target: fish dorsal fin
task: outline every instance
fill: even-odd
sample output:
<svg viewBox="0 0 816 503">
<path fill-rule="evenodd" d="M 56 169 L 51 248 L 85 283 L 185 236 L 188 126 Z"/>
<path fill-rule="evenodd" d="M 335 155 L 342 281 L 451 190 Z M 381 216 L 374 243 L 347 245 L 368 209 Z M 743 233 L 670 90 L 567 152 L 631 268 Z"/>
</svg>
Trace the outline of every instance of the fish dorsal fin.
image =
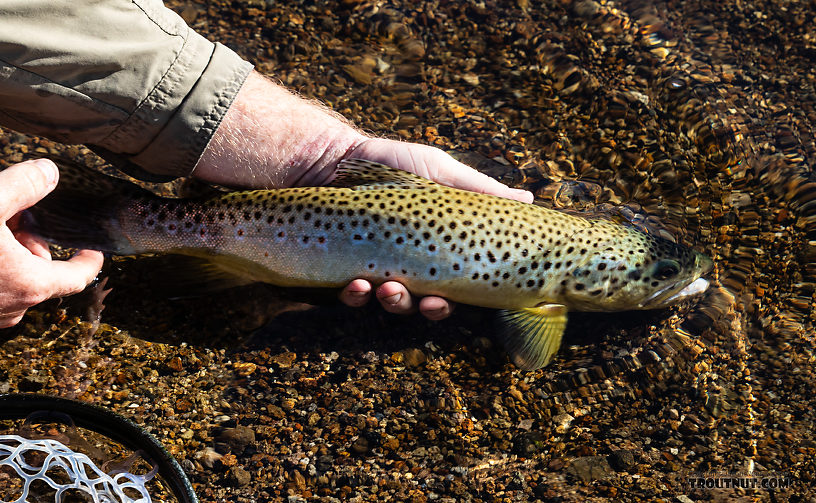
<svg viewBox="0 0 816 503">
<path fill-rule="evenodd" d="M 425 178 L 375 162 L 359 159 L 347 159 L 339 163 L 335 179 L 331 182 L 330 186 L 337 187 L 352 188 L 356 190 L 387 188 L 397 189 L 426 188 L 437 186 L 435 182 Z"/>
<path fill-rule="evenodd" d="M 547 304 L 542 306 L 517 310 L 500 310 L 499 315 L 499 335 L 514 364 L 522 370 L 535 370 L 548 364 L 559 349 L 567 320 L 567 310 L 565 306 L 560 304 Z"/>
</svg>

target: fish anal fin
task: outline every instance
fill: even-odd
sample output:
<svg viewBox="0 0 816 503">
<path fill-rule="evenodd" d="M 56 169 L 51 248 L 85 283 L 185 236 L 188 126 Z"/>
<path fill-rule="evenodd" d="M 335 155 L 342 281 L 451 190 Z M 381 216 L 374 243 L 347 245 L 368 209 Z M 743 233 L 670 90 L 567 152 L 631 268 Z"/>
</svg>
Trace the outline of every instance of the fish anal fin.
<svg viewBox="0 0 816 503">
<path fill-rule="evenodd" d="M 567 310 L 565 306 L 560 304 L 546 304 L 541 306 L 516 310 L 502 310 L 498 312 L 499 322 L 499 335 L 514 364 L 522 370 L 533 370 L 546 366 L 551 360 L 560 347 L 562 338 L 567 322 Z"/>
<path fill-rule="evenodd" d="M 348 159 L 340 162 L 338 166 L 336 177 L 329 185 L 335 187 L 351 188 L 355 190 L 363 190 L 381 188 L 406 189 L 428 188 L 439 185 L 431 180 L 375 162 L 359 159 Z"/>
</svg>

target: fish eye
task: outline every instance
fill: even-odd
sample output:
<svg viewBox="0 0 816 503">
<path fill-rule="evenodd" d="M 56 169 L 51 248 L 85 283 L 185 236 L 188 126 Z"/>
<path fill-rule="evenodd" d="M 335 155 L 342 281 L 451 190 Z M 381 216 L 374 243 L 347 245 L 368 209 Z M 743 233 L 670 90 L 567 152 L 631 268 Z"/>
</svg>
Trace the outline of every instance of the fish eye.
<svg viewBox="0 0 816 503">
<path fill-rule="evenodd" d="M 668 279 L 677 275 L 680 270 L 679 265 L 676 261 L 672 260 L 660 260 L 657 265 L 653 277 L 657 280 L 663 280 Z"/>
</svg>

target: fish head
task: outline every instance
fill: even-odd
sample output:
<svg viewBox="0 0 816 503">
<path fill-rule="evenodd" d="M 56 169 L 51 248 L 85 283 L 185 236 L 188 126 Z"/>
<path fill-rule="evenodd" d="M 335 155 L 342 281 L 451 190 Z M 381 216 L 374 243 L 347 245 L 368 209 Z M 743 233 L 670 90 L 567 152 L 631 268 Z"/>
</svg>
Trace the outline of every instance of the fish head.
<svg viewBox="0 0 816 503">
<path fill-rule="evenodd" d="M 562 272 L 562 279 L 558 284 L 563 288 L 561 295 L 569 309 L 591 311 L 612 311 L 657 309 L 667 307 L 693 295 L 701 293 L 708 287 L 708 280 L 701 278 L 714 267 L 710 258 L 685 246 L 652 234 L 647 234 L 635 228 L 610 222 L 597 222 L 585 232 L 579 231 L 573 238 L 573 242 L 579 245 L 582 252 L 572 260 L 572 266 Z"/>
</svg>

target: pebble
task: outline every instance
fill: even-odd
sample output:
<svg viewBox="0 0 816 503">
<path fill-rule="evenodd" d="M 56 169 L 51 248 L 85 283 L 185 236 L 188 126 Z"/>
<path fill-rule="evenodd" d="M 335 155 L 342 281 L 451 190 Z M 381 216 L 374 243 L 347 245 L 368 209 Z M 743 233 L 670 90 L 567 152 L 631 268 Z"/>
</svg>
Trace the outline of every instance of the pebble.
<svg viewBox="0 0 816 503">
<path fill-rule="evenodd" d="M 229 428 L 220 433 L 216 438 L 216 441 L 224 443 L 228 445 L 232 453 L 239 455 L 245 450 L 247 446 L 255 441 L 255 433 L 251 428 L 244 426 L 238 426 L 233 428 Z"/>
<path fill-rule="evenodd" d="M 242 468 L 238 466 L 233 466 L 229 468 L 228 476 L 228 480 L 230 484 L 236 487 L 243 487 L 249 485 L 251 481 L 251 476 L 249 472 Z"/>
<path fill-rule="evenodd" d="M 635 456 L 633 451 L 625 449 L 619 449 L 612 452 L 609 457 L 609 462 L 614 469 L 618 471 L 630 471 L 635 465 Z"/>
<path fill-rule="evenodd" d="M 588 483 L 593 481 L 605 479 L 612 476 L 613 472 L 605 456 L 587 456 L 574 459 L 571 464 L 567 467 L 567 471 L 571 473 L 583 482 Z"/>
</svg>

